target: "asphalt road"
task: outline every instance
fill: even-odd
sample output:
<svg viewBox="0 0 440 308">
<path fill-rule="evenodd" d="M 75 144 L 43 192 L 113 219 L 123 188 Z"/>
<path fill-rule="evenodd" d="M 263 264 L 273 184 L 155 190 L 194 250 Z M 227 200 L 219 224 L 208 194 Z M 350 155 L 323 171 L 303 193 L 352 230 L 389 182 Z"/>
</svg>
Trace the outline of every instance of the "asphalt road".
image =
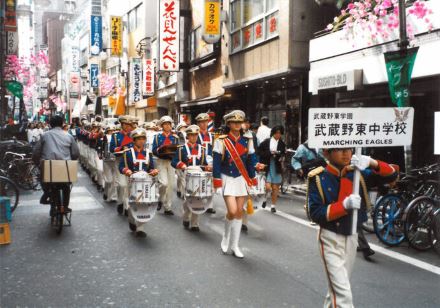
<svg viewBox="0 0 440 308">
<path fill-rule="evenodd" d="M 114 203 L 110 204 L 104 202 L 83 172 L 72 194 L 72 226 L 64 230 L 60 237 L 49 226 L 48 207 L 38 204 L 39 192 L 25 195 L 13 218 L 12 229 L 13 244 L 0 247 L 0 307 L 193 307 L 321 307 L 326 293 L 326 282 L 316 240 L 317 231 L 306 222 L 302 207 L 303 199 L 295 197 L 281 198 L 277 215 L 262 210 L 250 216 L 249 231 L 241 236 L 241 246 L 246 258 L 241 260 L 220 253 L 220 244 L 225 210 L 221 199 L 215 198 L 217 215 L 205 214 L 201 220 L 201 233 L 194 233 L 184 230 L 181 223 L 180 201 L 176 199 L 174 205 L 177 215 L 169 217 L 159 214 L 146 226 L 147 238 L 137 238 L 130 233 L 126 218 L 117 215 Z M 432 252 L 420 254 L 403 246 L 396 249 L 382 249 L 370 234 L 369 239 L 385 252 L 374 255 L 374 262 L 367 262 L 359 255 L 353 272 L 352 285 L 356 307 L 440 307 L 440 258 Z"/>
</svg>

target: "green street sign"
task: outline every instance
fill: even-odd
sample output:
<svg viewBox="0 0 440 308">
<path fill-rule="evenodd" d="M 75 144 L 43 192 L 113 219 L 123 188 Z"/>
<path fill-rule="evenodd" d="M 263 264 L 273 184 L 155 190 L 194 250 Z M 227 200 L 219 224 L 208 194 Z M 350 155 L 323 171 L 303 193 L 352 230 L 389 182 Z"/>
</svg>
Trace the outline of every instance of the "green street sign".
<svg viewBox="0 0 440 308">
<path fill-rule="evenodd" d="M 20 99 L 24 98 L 23 97 L 23 86 L 20 82 L 16 81 L 7 81 L 6 83 L 6 87 L 9 92 L 16 97 L 17 97 Z"/>
<path fill-rule="evenodd" d="M 411 77 L 417 53 L 418 47 L 408 49 L 384 53 L 386 67 L 388 78 L 388 84 L 392 102 L 399 107 L 409 107 L 410 92 L 409 87 L 410 87 Z"/>
</svg>

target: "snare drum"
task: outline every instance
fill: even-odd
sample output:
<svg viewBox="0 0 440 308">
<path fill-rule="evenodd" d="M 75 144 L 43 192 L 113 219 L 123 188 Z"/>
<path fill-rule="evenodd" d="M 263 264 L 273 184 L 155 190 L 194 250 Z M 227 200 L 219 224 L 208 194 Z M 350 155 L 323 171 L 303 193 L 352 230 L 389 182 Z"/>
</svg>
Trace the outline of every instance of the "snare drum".
<svg viewBox="0 0 440 308">
<path fill-rule="evenodd" d="M 185 177 L 185 195 L 186 203 L 190 210 L 192 212 L 196 214 L 203 214 L 206 210 L 212 206 L 213 192 L 212 173 L 195 170 L 187 170 Z"/>
<path fill-rule="evenodd" d="M 156 178 L 151 176 L 147 172 L 142 171 L 132 174 L 129 180 L 130 190 L 129 204 L 156 203 L 159 201 L 159 192 Z"/>
</svg>

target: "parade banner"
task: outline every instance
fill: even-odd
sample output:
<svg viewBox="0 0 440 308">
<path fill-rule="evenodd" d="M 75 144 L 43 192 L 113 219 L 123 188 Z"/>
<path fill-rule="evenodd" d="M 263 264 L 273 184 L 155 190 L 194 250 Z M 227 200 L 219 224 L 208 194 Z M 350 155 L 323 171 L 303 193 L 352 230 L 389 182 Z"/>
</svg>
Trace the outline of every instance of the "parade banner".
<svg viewBox="0 0 440 308">
<path fill-rule="evenodd" d="M 111 16 L 110 18 L 110 22 L 111 44 L 111 55 L 114 56 L 121 57 L 122 55 L 123 50 L 122 41 L 122 35 L 123 31 L 122 26 L 122 17 L 118 16 Z"/>
<path fill-rule="evenodd" d="M 180 0 L 160 0 L 159 5 L 159 71 L 179 71 L 180 59 Z"/>
<path fill-rule="evenodd" d="M 78 72 L 70 72 L 69 75 L 69 97 L 72 98 L 79 98 L 80 90 L 80 86 L 81 82 L 80 73 Z"/>
<path fill-rule="evenodd" d="M 309 139 L 309 147 L 314 148 L 343 148 L 366 147 L 401 146 L 411 146 L 414 115 L 414 108 L 311 108 L 309 111 L 309 127 L 308 131 Z"/>
<path fill-rule="evenodd" d="M 142 82 L 142 63 L 140 58 L 132 58 L 131 64 L 131 75 L 130 77 L 132 82 L 131 85 L 130 101 L 131 103 L 135 103 L 141 100 L 142 100 L 142 94 L 141 90 Z"/>
<path fill-rule="evenodd" d="M 143 71 L 144 75 L 143 82 L 143 93 L 148 96 L 153 96 L 154 94 L 155 80 L 155 74 L 154 63 L 152 59 L 146 59 L 144 63 L 144 67 Z"/>
<path fill-rule="evenodd" d="M 17 1 L 15 0 L 4 0 L 5 5 L 4 10 L 4 31 L 12 32 L 16 32 L 17 30 L 17 20 L 16 9 Z"/>
<path fill-rule="evenodd" d="M 97 56 L 100 52 L 102 49 L 102 16 L 97 16 L 91 15 L 91 34 L 90 51 L 91 55 Z M 93 48 L 91 47 L 95 46 L 98 48 Z"/>
<path fill-rule="evenodd" d="M 10 55 L 18 55 L 18 33 L 16 32 L 7 32 L 7 54 Z"/>
<path fill-rule="evenodd" d="M 311 148 L 321 148 L 325 149 L 334 148 L 356 148 L 355 155 L 360 157 L 362 153 L 362 148 L 367 147 L 406 146 L 411 145 L 412 141 L 414 114 L 414 108 L 309 108 L 308 145 Z M 354 173 L 353 184 L 353 194 L 359 194 L 360 176 L 360 172 L 357 168 Z M 356 234 L 357 230 L 358 215 L 357 210 L 352 210 L 351 215 L 352 219 L 351 234 Z"/>
<path fill-rule="evenodd" d="M 220 0 L 205 0 L 204 15 L 204 19 L 202 36 L 204 41 L 209 44 L 213 44 L 219 41 L 220 37 L 220 31 L 221 27 L 220 18 L 220 14 L 221 10 L 220 5 Z"/>
<path fill-rule="evenodd" d="M 99 86 L 99 65 L 97 64 L 90 64 L 90 86 L 93 88 L 98 88 Z"/>
<path fill-rule="evenodd" d="M 411 77 L 417 53 L 418 47 L 409 49 L 401 50 L 384 53 L 387 74 L 388 76 L 388 83 L 391 99 L 394 104 L 399 107 L 405 107 L 409 106 L 410 94 L 410 87 Z"/>
</svg>

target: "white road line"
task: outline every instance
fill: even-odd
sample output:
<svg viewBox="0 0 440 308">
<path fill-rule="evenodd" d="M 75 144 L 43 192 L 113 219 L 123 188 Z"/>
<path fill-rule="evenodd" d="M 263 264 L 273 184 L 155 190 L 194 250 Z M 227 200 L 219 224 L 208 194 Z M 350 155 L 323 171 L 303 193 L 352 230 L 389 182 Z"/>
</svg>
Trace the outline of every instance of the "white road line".
<svg viewBox="0 0 440 308">
<path fill-rule="evenodd" d="M 440 267 L 430 264 L 394 251 L 389 250 L 385 248 L 374 244 L 370 244 L 371 248 L 377 252 L 397 260 L 411 265 L 422 269 L 428 271 L 437 275 L 440 275 Z M 305 220 L 289 214 L 276 210 L 278 211 L 274 214 L 279 216 L 313 229 L 317 229 L 320 227 L 313 225 L 311 225 L 309 221 Z M 266 208 L 266 212 L 271 210 Z"/>
</svg>

